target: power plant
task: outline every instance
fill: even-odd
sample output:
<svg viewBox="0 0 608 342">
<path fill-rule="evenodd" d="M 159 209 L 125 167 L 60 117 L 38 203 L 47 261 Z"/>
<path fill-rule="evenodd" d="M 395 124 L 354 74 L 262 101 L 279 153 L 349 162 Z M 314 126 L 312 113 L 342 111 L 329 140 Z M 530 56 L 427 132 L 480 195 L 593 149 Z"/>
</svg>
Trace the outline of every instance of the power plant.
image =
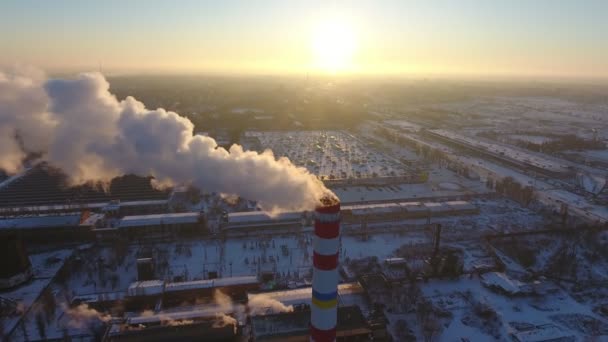
<svg viewBox="0 0 608 342">
<path fill-rule="evenodd" d="M 317 342 L 332 341 L 336 340 L 337 308 L 337 287 L 339 279 L 338 266 L 340 239 L 340 201 L 334 197 L 324 197 L 315 212 L 313 255 L 313 275 L 310 335 L 311 340 Z"/>
</svg>

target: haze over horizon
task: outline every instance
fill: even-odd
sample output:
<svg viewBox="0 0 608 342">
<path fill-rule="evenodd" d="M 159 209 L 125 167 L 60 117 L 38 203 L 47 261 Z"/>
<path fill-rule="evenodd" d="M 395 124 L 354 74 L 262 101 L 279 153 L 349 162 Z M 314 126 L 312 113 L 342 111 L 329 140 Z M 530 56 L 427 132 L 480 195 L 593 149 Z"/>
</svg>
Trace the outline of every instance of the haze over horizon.
<svg viewBox="0 0 608 342">
<path fill-rule="evenodd" d="M 85 2 L 63 0 L 50 2 L 26 1 L 7 1 L 0 5 L 0 42 L 3 52 L 0 56 L 0 67 L 17 64 L 33 65 L 53 73 L 103 69 L 104 73 L 198 73 L 277 74 L 446 76 L 608 79 L 608 21 L 604 20 L 608 5 L 606 1 L 512 1 L 503 3 L 482 1 L 395 1 L 311 2 L 303 3 L 272 1 L 254 3 L 235 1 L 214 2 L 184 1 L 177 3 L 160 0 L 123 2 L 119 1 Z"/>
</svg>

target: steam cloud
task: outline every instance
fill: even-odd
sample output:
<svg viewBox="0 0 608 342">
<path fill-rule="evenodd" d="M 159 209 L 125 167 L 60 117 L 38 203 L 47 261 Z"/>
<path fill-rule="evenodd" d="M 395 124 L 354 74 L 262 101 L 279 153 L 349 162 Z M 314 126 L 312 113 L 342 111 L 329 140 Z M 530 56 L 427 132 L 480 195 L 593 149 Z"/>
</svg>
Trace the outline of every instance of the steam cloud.
<svg viewBox="0 0 608 342">
<path fill-rule="evenodd" d="M 67 317 L 69 317 L 68 326 L 74 328 L 82 328 L 87 326 L 91 324 L 102 322 L 108 322 L 111 318 L 111 316 L 101 313 L 90 307 L 86 304 L 81 304 L 75 307 L 66 309 Z"/>
<path fill-rule="evenodd" d="M 293 306 L 287 306 L 280 302 L 274 299 L 262 294 L 258 294 L 251 297 L 248 302 L 248 306 L 251 313 L 256 315 L 273 314 L 293 311 Z"/>
<path fill-rule="evenodd" d="M 219 147 L 214 139 L 193 134 L 193 122 L 175 113 L 162 109 L 150 110 L 131 96 L 120 102 L 109 91 L 109 84 L 100 73 L 83 73 L 72 79 L 47 79 L 39 73 L 31 70 L 19 70 L 0 73 L 0 168 L 10 173 L 18 172 L 26 155 L 31 152 L 42 152 L 41 159 L 63 170 L 74 185 L 92 181 L 108 181 L 114 177 L 129 173 L 154 176 L 161 184 L 192 184 L 206 191 L 233 194 L 259 201 L 261 206 L 267 211 L 306 210 L 314 208 L 320 198 L 331 193 L 323 184 L 305 169 L 294 165 L 286 158 L 276 159 L 270 150 L 262 153 L 244 151 L 240 145 L 233 145 L 229 150 Z"/>
</svg>

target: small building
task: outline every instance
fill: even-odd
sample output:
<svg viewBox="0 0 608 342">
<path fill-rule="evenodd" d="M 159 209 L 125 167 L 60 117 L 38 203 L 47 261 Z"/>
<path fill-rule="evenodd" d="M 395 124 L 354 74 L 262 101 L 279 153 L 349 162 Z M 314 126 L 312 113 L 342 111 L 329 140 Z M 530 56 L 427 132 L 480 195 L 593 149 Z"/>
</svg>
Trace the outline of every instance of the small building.
<svg viewBox="0 0 608 342">
<path fill-rule="evenodd" d="M 523 283 L 517 280 L 511 278 L 504 273 L 500 272 L 488 272 L 481 275 L 481 281 L 484 286 L 496 292 L 501 293 L 512 296 L 521 294 L 523 293 L 522 288 Z"/>
</svg>

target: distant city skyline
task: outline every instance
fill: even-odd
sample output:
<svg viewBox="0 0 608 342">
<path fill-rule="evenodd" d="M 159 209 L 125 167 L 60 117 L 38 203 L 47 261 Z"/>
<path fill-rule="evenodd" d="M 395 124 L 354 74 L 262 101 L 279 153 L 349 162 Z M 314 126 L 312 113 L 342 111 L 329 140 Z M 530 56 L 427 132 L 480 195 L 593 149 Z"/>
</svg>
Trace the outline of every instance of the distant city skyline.
<svg viewBox="0 0 608 342">
<path fill-rule="evenodd" d="M 608 2 L 599 0 L 577 1 L 522 0 L 504 1 L 325 1 L 168 1 L 160 0 L 138 1 L 9 1 L 0 3 L 0 66 L 19 64 L 36 66 L 50 72 L 69 72 L 102 69 L 109 74 L 134 73 L 214 73 L 384 75 L 504 77 L 555 77 L 608 79 Z"/>
</svg>

